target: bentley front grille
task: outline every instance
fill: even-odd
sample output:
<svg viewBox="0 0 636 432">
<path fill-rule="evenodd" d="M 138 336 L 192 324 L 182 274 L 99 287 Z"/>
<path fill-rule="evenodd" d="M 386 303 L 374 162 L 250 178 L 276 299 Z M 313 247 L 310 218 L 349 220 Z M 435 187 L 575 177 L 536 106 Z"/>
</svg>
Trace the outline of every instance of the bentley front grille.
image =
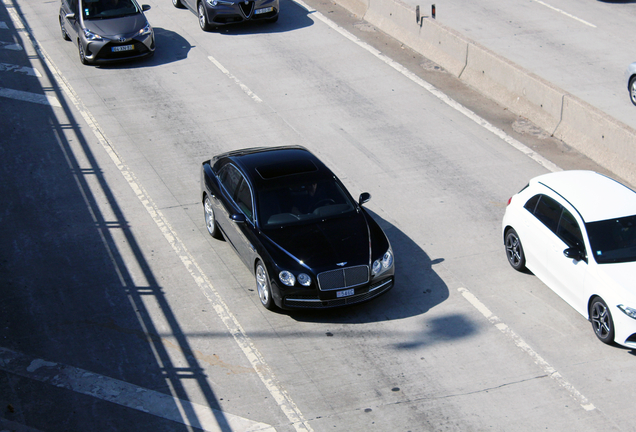
<svg viewBox="0 0 636 432">
<path fill-rule="evenodd" d="M 367 283 L 369 280 L 369 268 L 365 265 L 358 266 L 328 271 L 318 274 L 318 284 L 321 291 L 339 290 L 353 287 Z"/>
</svg>

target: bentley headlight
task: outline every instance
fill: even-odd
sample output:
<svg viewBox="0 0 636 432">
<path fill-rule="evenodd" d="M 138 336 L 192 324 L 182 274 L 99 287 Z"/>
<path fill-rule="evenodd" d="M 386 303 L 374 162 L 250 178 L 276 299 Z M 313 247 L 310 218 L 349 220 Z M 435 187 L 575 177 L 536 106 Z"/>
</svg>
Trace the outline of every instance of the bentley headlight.
<svg viewBox="0 0 636 432">
<path fill-rule="evenodd" d="M 94 33 L 87 29 L 84 29 L 84 34 L 87 40 L 92 41 L 101 41 L 103 40 L 102 36 L 99 35 Z"/>
<path fill-rule="evenodd" d="M 304 273 L 300 273 L 297 278 L 299 283 L 304 286 L 309 286 L 311 283 L 311 277 L 308 275 Z"/>
<path fill-rule="evenodd" d="M 390 247 L 385 253 L 382 258 L 377 260 L 373 262 L 372 269 L 373 276 L 377 276 L 393 266 L 393 253 Z"/>
<path fill-rule="evenodd" d="M 622 304 L 619 304 L 617 307 L 628 316 L 634 319 L 636 319 L 636 309 L 634 308 L 629 307 Z"/>
<path fill-rule="evenodd" d="M 279 278 L 281 282 L 285 285 L 290 286 L 294 286 L 296 279 L 294 275 L 290 272 L 286 270 L 279 272 Z"/>
</svg>

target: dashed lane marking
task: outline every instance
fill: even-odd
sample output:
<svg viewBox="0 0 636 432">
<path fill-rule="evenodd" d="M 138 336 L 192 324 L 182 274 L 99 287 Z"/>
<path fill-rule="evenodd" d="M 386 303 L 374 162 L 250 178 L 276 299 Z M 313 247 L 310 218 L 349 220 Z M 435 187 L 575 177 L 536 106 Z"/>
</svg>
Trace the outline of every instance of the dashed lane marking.
<svg viewBox="0 0 636 432">
<path fill-rule="evenodd" d="M 577 401 L 584 410 L 591 411 L 595 409 L 594 405 L 571 384 L 555 369 L 535 351 L 518 335 L 489 310 L 482 302 L 467 289 L 462 287 L 458 289 L 465 299 L 487 319 L 492 324 L 515 343 L 515 345 L 525 352 L 547 375 L 558 383 L 562 387 L 567 390 L 573 399 Z"/>
</svg>

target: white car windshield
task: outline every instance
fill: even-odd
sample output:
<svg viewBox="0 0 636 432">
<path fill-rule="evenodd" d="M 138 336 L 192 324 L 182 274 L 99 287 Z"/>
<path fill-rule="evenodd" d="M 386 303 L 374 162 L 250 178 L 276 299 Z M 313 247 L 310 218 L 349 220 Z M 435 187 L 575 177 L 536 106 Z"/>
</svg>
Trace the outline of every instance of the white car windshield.
<svg viewBox="0 0 636 432">
<path fill-rule="evenodd" d="M 602 221 L 587 223 L 586 226 L 593 254 L 596 262 L 600 264 L 609 263 L 629 262 L 636 261 L 636 216 L 630 216 L 619 218 Z"/>
</svg>

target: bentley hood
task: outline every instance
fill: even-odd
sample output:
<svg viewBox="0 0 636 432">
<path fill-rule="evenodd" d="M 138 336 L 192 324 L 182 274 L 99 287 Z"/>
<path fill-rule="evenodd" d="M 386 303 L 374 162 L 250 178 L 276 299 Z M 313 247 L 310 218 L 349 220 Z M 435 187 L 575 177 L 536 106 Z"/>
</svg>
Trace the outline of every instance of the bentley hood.
<svg viewBox="0 0 636 432">
<path fill-rule="evenodd" d="M 332 219 L 304 225 L 288 226 L 283 229 L 268 230 L 267 237 L 277 251 L 271 250 L 272 254 L 282 253 L 312 269 L 316 273 L 341 266 L 369 265 L 371 241 L 367 222 L 365 216 L 361 213 L 355 213 L 351 216 Z"/>
</svg>

